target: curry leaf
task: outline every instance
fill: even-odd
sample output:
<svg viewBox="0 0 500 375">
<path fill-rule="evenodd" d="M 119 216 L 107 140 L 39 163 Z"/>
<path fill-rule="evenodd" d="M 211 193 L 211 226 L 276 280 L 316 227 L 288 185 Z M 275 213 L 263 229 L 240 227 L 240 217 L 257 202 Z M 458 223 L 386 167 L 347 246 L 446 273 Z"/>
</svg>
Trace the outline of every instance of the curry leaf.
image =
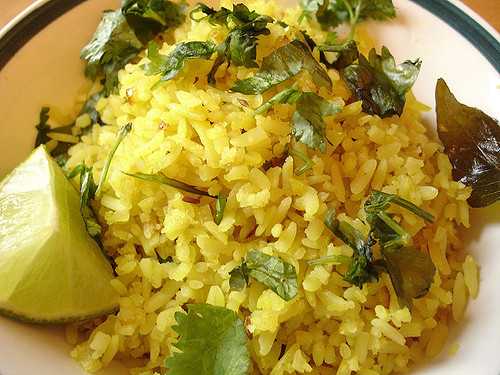
<svg viewBox="0 0 500 375">
<path fill-rule="evenodd" d="M 392 283 L 401 305 L 411 307 L 413 298 L 422 298 L 428 291 L 433 281 L 436 269 L 428 254 L 419 251 L 412 247 L 403 247 L 401 248 L 383 248 L 382 253 L 385 263 L 385 267 L 390 276 Z"/>
<path fill-rule="evenodd" d="M 296 140 L 312 148 L 324 152 L 326 148 L 325 124 L 323 118 L 327 116 L 333 115 L 341 111 L 342 107 L 341 103 L 337 102 L 331 102 L 326 100 L 314 93 L 310 92 L 306 92 L 301 94 L 296 103 L 296 110 L 292 117 L 292 133 Z"/>
<path fill-rule="evenodd" d="M 324 44 L 319 46 L 320 54 L 320 61 L 328 67 L 332 67 L 338 70 L 342 69 L 350 65 L 358 59 L 359 53 L 357 45 L 354 40 L 350 40 L 344 43 L 336 44 Z M 325 53 L 326 52 L 331 52 L 335 53 L 335 57 L 329 61 Z"/>
<path fill-rule="evenodd" d="M 130 26 L 134 31 L 139 40 L 144 44 L 153 39 L 159 33 L 168 27 L 178 26 L 182 23 L 185 17 L 185 11 L 186 5 L 183 3 L 175 3 L 168 0 L 125 0 L 122 5 L 122 12 Z"/>
<path fill-rule="evenodd" d="M 209 59 L 215 51 L 216 45 L 212 42 L 191 41 L 177 44 L 173 51 L 167 55 L 160 55 L 156 42 L 150 42 L 148 46 L 148 57 L 151 62 L 143 66 L 147 75 L 161 75 L 161 81 L 166 81 L 175 77 L 183 68 L 185 60 L 194 58 Z"/>
<path fill-rule="evenodd" d="M 206 304 L 192 304 L 187 306 L 187 312 L 175 312 L 175 319 L 177 323 L 173 328 L 179 334 L 179 339 L 174 346 L 181 352 L 174 352 L 165 362 L 165 366 L 169 375 L 212 375 L 216 374 L 233 375 L 248 375 L 251 367 L 251 363 L 248 345 L 248 341 L 243 323 L 233 311 L 225 308 Z"/>
<path fill-rule="evenodd" d="M 230 281 L 229 279 L 230 288 L 233 290 L 241 291 L 245 288 L 249 281 L 249 277 L 247 268 L 246 267 L 246 263 L 243 263 L 241 266 L 237 267 L 230 272 Z"/>
<path fill-rule="evenodd" d="M 214 222 L 218 225 L 220 224 L 223 218 L 226 205 L 227 201 L 227 198 L 220 194 L 218 194 L 215 206 L 216 210 Z"/>
<path fill-rule="evenodd" d="M 305 69 L 309 74 L 316 85 L 330 88 L 332 83 L 327 73 L 314 58 L 306 44 L 298 40 L 293 41 L 279 48 L 263 59 L 262 65 L 258 72 L 252 77 L 242 80 L 237 81 L 231 90 L 247 94 L 260 94 L 281 83 L 293 77 Z"/>
<path fill-rule="evenodd" d="M 200 190 L 192 186 L 181 181 L 170 178 L 160 173 L 156 174 L 133 173 L 121 172 L 131 177 L 142 180 L 161 184 L 170 186 L 180 190 L 194 194 L 212 197 L 210 194 L 205 191 Z"/>
<path fill-rule="evenodd" d="M 247 255 L 246 260 L 242 265 L 231 272 L 231 277 L 233 286 L 241 289 L 243 281 L 247 282 L 250 277 L 260 282 L 269 288 L 286 301 L 293 299 L 297 295 L 298 289 L 297 273 L 294 266 L 284 261 L 280 258 L 275 256 L 271 256 L 259 251 L 254 250 L 250 250 Z"/>
<path fill-rule="evenodd" d="M 436 91 L 436 106 L 438 129 L 438 133 L 453 167 L 453 179 L 473 188 L 472 193 L 468 201 L 472 207 L 484 207 L 494 203 L 500 199 L 500 127 L 498 121 L 476 108 L 469 107 L 457 101 L 444 80 L 440 79 L 437 84 Z"/>
<path fill-rule="evenodd" d="M 41 145 L 46 143 L 51 139 L 47 135 L 48 132 L 50 132 L 51 128 L 48 124 L 49 116 L 49 112 L 51 110 L 47 107 L 42 107 L 39 114 L 39 123 L 35 127 L 37 131 L 34 148 L 36 148 Z"/>
<path fill-rule="evenodd" d="M 405 95 L 413 85 L 418 76 L 421 64 L 420 60 L 413 62 L 407 61 L 399 65 L 396 65 L 393 57 L 387 48 L 383 47 L 381 55 L 378 55 L 373 48 L 370 52 L 368 61 L 363 55 L 359 55 L 359 63 L 351 65 L 344 69 L 343 76 L 354 95 L 357 99 L 363 101 L 363 110 L 368 113 L 372 114 L 376 114 L 382 117 L 388 117 L 394 115 L 401 115 L 403 111 L 405 102 Z"/>
</svg>

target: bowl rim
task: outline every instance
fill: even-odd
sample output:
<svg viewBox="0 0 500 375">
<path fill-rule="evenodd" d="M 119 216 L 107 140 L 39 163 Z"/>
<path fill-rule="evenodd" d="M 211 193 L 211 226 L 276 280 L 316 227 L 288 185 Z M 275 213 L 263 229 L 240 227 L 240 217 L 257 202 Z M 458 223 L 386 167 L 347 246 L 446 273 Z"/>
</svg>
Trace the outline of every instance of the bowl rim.
<svg viewBox="0 0 500 375">
<path fill-rule="evenodd" d="M 434 0 L 410 0 L 439 18 L 465 38 L 485 57 L 498 73 L 500 73 L 500 34 L 485 20 L 461 1 L 457 0 L 438 1 Z M 45 27 L 70 10 L 86 0 L 36 0 L 4 26 L 0 31 L 0 71 L 29 40 Z"/>
</svg>

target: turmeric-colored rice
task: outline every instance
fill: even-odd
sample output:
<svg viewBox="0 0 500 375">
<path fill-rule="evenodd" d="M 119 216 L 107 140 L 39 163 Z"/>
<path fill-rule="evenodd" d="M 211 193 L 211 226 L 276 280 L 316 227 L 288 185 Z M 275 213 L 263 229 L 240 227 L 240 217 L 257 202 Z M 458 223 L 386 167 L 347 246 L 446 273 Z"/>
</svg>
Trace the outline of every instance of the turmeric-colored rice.
<svg viewBox="0 0 500 375">
<path fill-rule="evenodd" d="M 299 176 L 293 172 L 302 161 L 289 156 L 281 167 L 261 168 L 264 162 L 282 154 L 290 140 L 291 105 L 281 104 L 264 115 L 255 115 L 253 110 L 276 92 L 250 96 L 226 91 L 232 81 L 250 76 L 256 70 L 233 66 L 219 70 L 217 89 L 206 83 L 211 61 L 190 60 L 177 78 L 153 88 L 159 77 L 145 75 L 141 67 L 148 59 L 127 66 L 119 75 L 119 93 L 99 101 L 97 108 L 107 126 L 94 125 L 91 132 L 70 149 L 69 170 L 82 162 L 93 166 L 97 178 L 120 127 L 131 121 L 133 129 L 117 151 L 97 211 L 101 222 L 105 224 L 104 247 L 115 260 L 117 277 L 111 283 L 121 297 L 119 311 L 104 320 L 68 325 L 67 340 L 76 346 L 71 354 L 90 373 L 105 367 L 113 360 L 122 360 L 134 375 L 166 374 L 164 361 L 172 352 L 176 339 L 174 314 L 187 303 L 208 303 L 234 310 L 240 315 L 249 334 L 254 374 L 388 374 L 405 371 L 412 365 L 442 352 L 451 322 L 463 318 L 468 298 L 478 296 L 478 271 L 474 260 L 461 249 L 460 226 L 469 227 L 468 188 L 452 180 L 450 163 L 440 144 L 421 122 L 421 113 L 429 109 L 408 94 L 403 116 L 383 119 L 362 113 L 360 101 L 346 105 L 340 114 L 326 118 L 328 144 L 326 153 L 314 152 L 297 143 L 294 147 L 314 160 L 313 169 Z M 395 210 L 418 249 L 429 253 L 438 271 L 428 295 L 415 301 L 412 310 L 400 308 L 388 275 L 360 289 L 344 281 L 337 271 L 344 272 L 343 265 L 309 266 L 305 261 L 327 255 L 352 255 L 352 249 L 330 235 L 322 221 L 329 207 L 366 235 L 362 206 L 371 189 L 398 194 L 435 215 L 436 221 L 430 226 L 408 212 Z M 242 291 L 230 291 L 229 272 L 238 266 L 250 248 L 279 256 L 296 267 L 300 286 L 298 296 L 288 303 L 256 281 Z M 121 172 L 161 173 L 216 194 L 222 191 L 229 196 L 222 223 L 215 224 L 212 199 L 203 196 L 198 204 L 190 202 L 179 190 L 129 177 Z M 196 40 L 222 41 L 224 34 L 222 27 L 189 20 L 166 37 L 162 50 L 165 54 L 179 41 Z M 326 99 L 347 101 L 350 94 L 336 70 L 328 70 L 334 89 L 319 88 L 304 74 L 295 79 L 299 88 L 317 93 Z M 257 11 L 296 26 L 300 9 L 284 9 L 273 1 L 259 0 L 248 5 Z M 270 35 L 260 37 L 257 52 L 258 61 L 288 40 L 290 31 L 272 23 Z M 319 41 L 325 36 L 317 25 L 303 21 L 300 27 Z M 79 128 L 91 126 L 87 115 L 76 120 Z M 361 49 L 365 52 L 372 44 L 358 34 Z M 159 263 L 158 256 L 165 259 L 171 255 L 173 262 Z"/>
</svg>

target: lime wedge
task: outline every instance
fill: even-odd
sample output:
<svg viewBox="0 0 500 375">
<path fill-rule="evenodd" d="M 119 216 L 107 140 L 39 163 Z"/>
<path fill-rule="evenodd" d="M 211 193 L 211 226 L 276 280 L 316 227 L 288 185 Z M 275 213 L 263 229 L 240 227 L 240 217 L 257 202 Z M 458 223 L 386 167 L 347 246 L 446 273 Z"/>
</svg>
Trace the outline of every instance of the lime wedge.
<svg viewBox="0 0 500 375">
<path fill-rule="evenodd" d="M 118 298 L 110 284 L 113 274 L 112 268 L 96 243 L 87 233 L 79 208 L 79 194 L 67 179 L 61 169 L 47 153 L 44 147 L 40 146 L 31 155 L 0 183 L 0 312 L 6 315 L 31 322 L 51 323 L 81 320 L 110 312 L 116 308 Z"/>
</svg>

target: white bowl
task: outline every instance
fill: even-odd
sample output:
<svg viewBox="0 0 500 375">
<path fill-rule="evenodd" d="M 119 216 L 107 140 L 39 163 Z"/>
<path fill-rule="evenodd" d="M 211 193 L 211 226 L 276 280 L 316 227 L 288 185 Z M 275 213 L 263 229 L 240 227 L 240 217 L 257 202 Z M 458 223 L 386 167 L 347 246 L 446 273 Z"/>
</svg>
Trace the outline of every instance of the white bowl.
<svg viewBox="0 0 500 375">
<path fill-rule="evenodd" d="M 79 50 L 93 34 L 103 9 L 119 7 L 119 0 L 39 0 L 0 32 L 0 147 L 2 154 L 0 165 L 0 178 L 28 155 L 33 146 L 39 110 L 42 105 L 56 106 L 63 111 L 71 109 L 78 90 L 84 86 L 83 65 L 79 59 Z M 499 35 L 473 12 L 457 1 L 435 0 L 396 0 L 398 18 L 394 22 L 369 24 L 370 30 L 378 44 L 388 46 L 398 60 L 421 57 L 425 63 L 414 89 L 417 98 L 434 106 L 434 88 L 437 78 L 444 77 L 462 102 L 481 109 L 492 116 L 500 119 L 500 50 Z M 500 375 L 500 284 L 496 278 L 500 273 L 500 203 L 486 209 L 472 210 L 472 229 L 464 231 L 468 251 L 472 252 L 481 266 L 481 285 L 478 299 L 470 303 L 463 324 L 454 328 L 449 343 L 459 343 L 457 355 L 450 356 L 447 350 L 432 363 L 415 370 L 417 374 L 434 375 Z M 84 374 L 80 368 L 69 356 L 70 347 L 66 344 L 61 328 L 26 325 L 0 318 L 0 375 L 51 375 L 55 374 L 72 375 Z M 117 363 L 105 370 L 103 374 L 122 374 L 126 371 Z M 429 124 L 435 124 L 434 113 L 429 113 L 426 119 Z"/>
</svg>

